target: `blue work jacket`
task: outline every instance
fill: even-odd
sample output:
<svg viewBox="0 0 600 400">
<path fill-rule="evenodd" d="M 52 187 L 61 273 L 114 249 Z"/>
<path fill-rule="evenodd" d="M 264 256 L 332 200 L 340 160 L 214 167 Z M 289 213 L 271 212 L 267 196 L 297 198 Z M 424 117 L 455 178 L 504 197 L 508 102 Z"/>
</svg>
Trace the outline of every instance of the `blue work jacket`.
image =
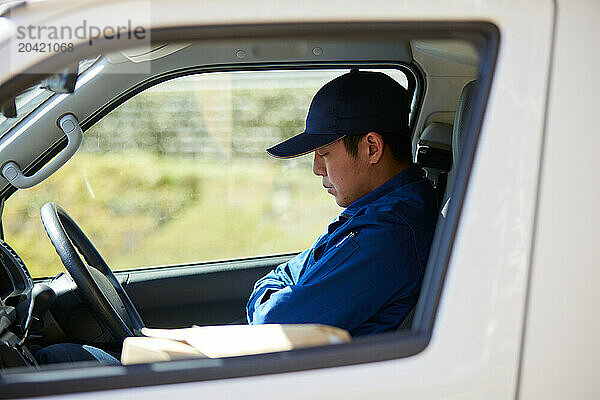
<svg viewBox="0 0 600 400">
<path fill-rule="evenodd" d="M 396 329 L 416 303 L 418 297 L 438 214 L 437 196 L 434 189 L 419 166 L 411 166 L 373 191 L 352 203 L 329 225 L 327 231 L 318 238 L 311 247 L 284 263 L 256 282 L 247 306 L 247 316 L 249 324 L 282 323 L 321 323 L 347 329 L 353 337 Z"/>
</svg>

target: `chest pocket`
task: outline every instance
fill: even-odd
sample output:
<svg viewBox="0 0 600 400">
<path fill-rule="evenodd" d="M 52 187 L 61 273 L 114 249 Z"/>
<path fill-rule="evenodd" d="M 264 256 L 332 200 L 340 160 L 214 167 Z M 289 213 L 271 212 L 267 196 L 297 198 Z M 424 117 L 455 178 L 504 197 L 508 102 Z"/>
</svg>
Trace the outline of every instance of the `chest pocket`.
<svg viewBox="0 0 600 400">
<path fill-rule="evenodd" d="M 315 261 L 313 256 L 311 254 L 311 264 L 309 265 L 301 276 L 298 283 L 303 284 L 315 282 L 324 278 L 336 269 L 353 255 L 358 250 L 359 246 L 352 237 L 346 237 L 340 241 L 337 245 L 327 250 L 318 261 Z"/>
</svg>

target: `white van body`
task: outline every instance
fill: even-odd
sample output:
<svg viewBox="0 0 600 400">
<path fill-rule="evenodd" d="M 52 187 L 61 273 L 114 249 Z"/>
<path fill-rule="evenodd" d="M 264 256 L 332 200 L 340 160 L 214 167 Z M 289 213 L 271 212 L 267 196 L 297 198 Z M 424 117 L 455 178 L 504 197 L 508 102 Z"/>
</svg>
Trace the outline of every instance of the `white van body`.
<svg viewBox="0 0 600 400">
<path fill-rule="evenodd" d="M 600 52 L 599 1 L 450 1 L 374 0 L 369 2 L 315 1 L 209 2 L 155 0 L 147 10 L 145 1 L 31 2 L 18 19 L 2 22 L 0 54 L 9 54 L 5 45 L 15 26 L 50 20 L 55 24 L 66 24 L 75 16 L 84 15 L 101 25 L 109 22 L 114 13 L 137 15 L 147 28 L 289 23 L 463 21 L 486 22 L 496 25 L 500 38 L 497 62 L 434 327 L 429 345 L 418 355 L 393 360 L 337 367 L 275 374 L 39 397 L 46 399 L 165 399 L 182 398 L 216 399 L 311 398 L 334 399 L 531 399 L 600 398 L 600 386 L 594 373 L 600 351 L 596 338 L 600 325 L 599 269 L 595 269 L 597 262 L 600 188 L 598 184 L 600 136 L 588 118 L 596 114 L 598 105 Z M 21 54 L 0 66 L 0 83 L 46 57 L 42 53 Z M 446 71 L 427 71 L 428 84 L 431 89 Z"/>
</svg>

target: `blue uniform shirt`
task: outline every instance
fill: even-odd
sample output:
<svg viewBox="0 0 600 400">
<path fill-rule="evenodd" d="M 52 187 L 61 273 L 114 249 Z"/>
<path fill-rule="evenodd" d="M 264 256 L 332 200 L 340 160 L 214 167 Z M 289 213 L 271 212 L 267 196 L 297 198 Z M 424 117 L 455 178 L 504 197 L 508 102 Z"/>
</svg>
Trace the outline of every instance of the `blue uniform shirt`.
<svg viewBox="0 0 600 400">
<path fill-rule="evenodd" d="M 321 323 L 347 329 L 353 337 L 396 329 L 417 301 L 438 214 L 437 198 L 434 190 L 421 168 L 412 165 L 373 191 L 354 202 L 337 217 L 311 247 L 275 269 L 257 282 L 247 305 L 247 316 L 249 324 L 280 323 Z"/>
</svg>

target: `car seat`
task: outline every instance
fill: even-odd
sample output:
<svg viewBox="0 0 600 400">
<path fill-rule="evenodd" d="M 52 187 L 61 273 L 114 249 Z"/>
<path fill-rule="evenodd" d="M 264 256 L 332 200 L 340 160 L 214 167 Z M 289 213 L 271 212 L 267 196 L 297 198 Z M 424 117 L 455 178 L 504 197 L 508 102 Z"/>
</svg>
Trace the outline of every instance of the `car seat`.
<svg viewBox="0 0 600 400">
<path fill-rule="evenodd" d="M 462 91 L 459 99 L 454 121 L 452 136 L 452 167 L 448 174 L 448 179 L 445 192 L 443 199 L 443 206 L 441 212 L 443 217 L 445 217 L 449 206 L 457 168 L 462 152 L 464 141 L 464 134 L 469 117 L 472 111 L 474 97 L 477 92 L 478 81 L 474 80 L 466 84 Z"/>
</svg>

